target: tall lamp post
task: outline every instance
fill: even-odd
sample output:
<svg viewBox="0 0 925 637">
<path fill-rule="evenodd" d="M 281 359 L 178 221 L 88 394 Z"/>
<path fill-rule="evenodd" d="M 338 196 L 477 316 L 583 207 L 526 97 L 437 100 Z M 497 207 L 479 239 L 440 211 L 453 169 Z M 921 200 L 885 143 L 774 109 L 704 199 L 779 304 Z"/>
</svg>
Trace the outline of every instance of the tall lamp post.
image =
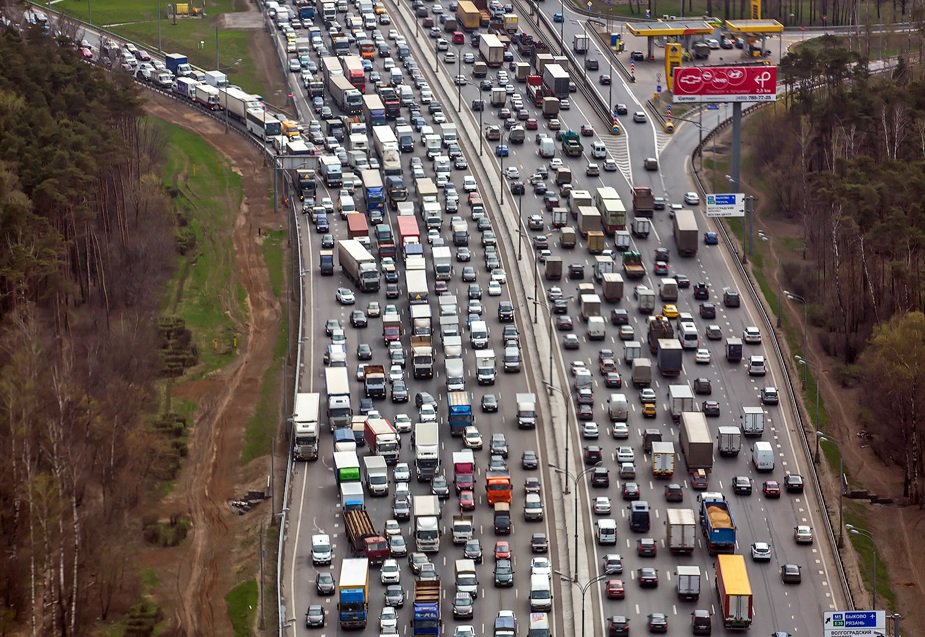
<svg viewBox="0 0 925 637">
<path fill-rule="evenodd" d="M 566 404 L 565 430 L 566 434 L 565 451 L 565 467 L 564 471 L 567 475 L 569 467 L 569 425 L 568 421 L 569 409 L 569 400 L 562 390 L 548 382 L 547 387 L 551 395 L 553 391 L 558 391 L 562 397 Z M 564 487 L 563 494 L 568 496 L 570 494 L 568 481 Z M 550 347 L 552 349 L 551 344 Z"/>
<path fill-rule="evenodd" d="M 843 456 L 839 453 L 839 470 L 838 474 L 839 492 L 839 530 L 837 542 L 837 546 L 840 550 L 843 546 L 843 531 L 844 527 L 843 516 L 843 504 L 846 485 L 844 478 L 844 461 Z M 819 450 L 819 444 L 821 438 L 834 444 L 836 442 L 824 434 L 816 431 L 817 442 L 816 455 L 818 464 Z"/>
<path fill-rule="evenodd" d="M 876 603 L 877 571 L 877 554 L 873 535 L 868 531 L 849 524 L 844 525 L 849 531 L 850 533 L 868 538 L 871 542 L 871 551 L 873 558 L 873 569 L 872 592 L 872 605 L 871 610 L 876 610 Z"/>
<path fill-rule="evenodd" d="M 560 14 L 561 18 L 560 27 L 560 54 L 565 56 L 564 26 L 564 23 L 566 18 L 564 12 L 564 0 L 560 0 Z"/>
<path fill-rule="evenodd" d="M 587 474 L 592 472 L 603 464 L 601 460 L 581 472 L 577 476 L 570 473 L 566 470 L 560 469 L 557 465 L 550 463 L 547 465 L 555 472 L 565 476 L 572 480 L 574 484 L 574 556 L 575 562 L 572 581 L 577 583 L 578 573 L 578 557 L 579 535 L 578 529 L 579 493 L 579 481 Z"/>
<path fill-rule="evenodd" d="M 794 293 L 787 290 L 783 290 L 783 294 L 790 300 L 802 304 L 803 308 L 803 324 L 802 328 L 803 332 L 803 353 L 806 354 L 807 332 L 807 300 L 802 296 Z"/>
<path fill-rule="evenodd" d="M 580 590 L 582 601 L 581 637 L 585 637 L 585 603 L 586 593 L 590 590 L 591 586 L 611 576 L 607 574 L 599 575 L 582 584 L 576 580 L 574 582 L 560 571 L 553 571 L 564 581 L 570 582 Z"/>
<path fill-rule="evenodd" d="M 517 257 L 518 261 L 522 260 L 523 236 L 523 227 L 522 204 L 524 192 L 520 190 L 518 197 L 518 220 L 519 218 L 518 227 L 518 253 Z"/>
<path fill-rule="evenodd" d="M 500 166 L 499 183 L 499 189 L 500 205 L 503 206 L 504 200 L 504 159 L 505 153 L 499 150 L 497 153 L 499 157 Z M 505 135 L 503 131 L 500 135 L 498 148 L 504 147 Z"/>
<path fill-rule="evenodd" d="M 481 91 L 479 94 L 480 109 L 479 107 L 479 129 L 478 133 L 479 139 L 479 156 L 481 157 L 483 154 L 483 144 L 485 135 L 483 125 L 483 116 L 485 105 L 485 101 L 481 97 Z"/>
<path fill-rule="evenodd" d="M 458 93 L 458 104 L 457 111 L 461 113 L 461 101 L 462 82 L 459 80 L 462 75 L 461 71 L 462 55 L 462 45 L 457 45 L 457 77 L 455 81 L 457 85 Z"/>
<path fill-rule="evenodd" d="M 820 422 L 819 403 L 819 379 L 815 379 L 815 406 L 816 422 L 812 424 L 818 432 L 819 429 Z M 798 364 L 806 368 L 810 371 L 814 370 L 813 365 L 806 359 L 799 355 L 795 355 L 795 359 Z M 818 464 L 818 447 L 817 445 L 816 462 Z"/>
</svg>

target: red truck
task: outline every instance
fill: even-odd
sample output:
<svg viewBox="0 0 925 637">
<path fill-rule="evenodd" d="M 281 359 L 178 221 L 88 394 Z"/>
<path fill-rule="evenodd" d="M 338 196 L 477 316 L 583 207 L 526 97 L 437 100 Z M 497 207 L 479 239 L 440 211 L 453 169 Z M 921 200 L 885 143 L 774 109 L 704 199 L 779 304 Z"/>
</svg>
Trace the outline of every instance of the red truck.
<svg viewBox="0 0 925 637">
<path fill-rule="evenodd" d="M 365 215 L 357 212 L 355 213 L 348 213 L 346 216 L 348 224 L 348 234 L 350 239 L 358 239 L 369 238 L 369 227 Z"/>
<path fill-rule="evenodd" d="M 542 76 L 537 75 L 528 75 L 526 79 L 528 98 L 533 102 L 535 106 L 542 106 L 545 95 Z"/>
<path fill-rule="evenodd" d="M 475 459 L 471 449 L 467 449 L 453 453 L 454 477 L 454 483 L 457 494 L 464 490 L 474 490 Z"/>
<path fill-rule="evenodd" d="M 399 244 L 403 247 L 409 243 L 420 243 L 420 231 L 418 226 L 416 217 L 409 215 L 402 215 L 397 217 L 397 221 L 399 240 Z"/>
</svg>

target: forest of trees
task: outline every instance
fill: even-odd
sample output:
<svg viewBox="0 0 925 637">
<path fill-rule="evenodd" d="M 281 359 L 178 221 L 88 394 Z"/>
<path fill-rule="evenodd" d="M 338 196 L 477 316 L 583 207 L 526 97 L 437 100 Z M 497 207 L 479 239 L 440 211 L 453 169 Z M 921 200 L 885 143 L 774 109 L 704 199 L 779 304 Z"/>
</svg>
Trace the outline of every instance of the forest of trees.
<svg viewBox="0 0 925 637">
<path fill-rule="evenodd" d="M 785 267 L 785 286 L 808 299 L 810 321 L 823 329 L 820 344 L 827 353 L 842 359 L 841 380 L 875 386 L 900 379 L 902 362 L 873 367 L 858 360 L 878 325 L 888 330 L 891 319 L 925 309 L 925 82 L 913 80 L 911 69 L 902 60 L 891 75 L 870 77 L 856 54 L 841 48 L 835 38 L 825 38 L 826 47 L 801 49 L 785 59 L 780 67 L 789 90 L 784 100 L 758 117 L 750 144 L 758 173 L 774 197 L 768 206 L 802 225 L 804 246 L 802 263 Z M 921 497 L 922 455 L 916 438 L 923 432 L 917 416 L 925 406 L 896 411 L 883 419 L 883 392 L 864 391 L 866 427 L 875 434 L 874 445 L 883 458 L 892 459 L 907 469 L 907 495 L 918 501 Z M 909 361 L 925 369 L 922 358 Z"/>
<path fill-rule="evenodd" d="M 120 614 L 139 599 L 137 567 L 128 556 L 142 532 L 136 512 L 154 481 L 161 479 L 169 443 L 149 423 L 157 405 L 153 382 L 162 374 L 157 327 L 164 285 L 176 261 L 176 219 L 159 175 L 165 141 L 158 128 L 145 120 L 131 84 L 113 84 L 107 74 L 78 60 L 74 49 L 33 33 L 10 30 L 0 34 L 0 307 L 0 493 L 0 634 L 27 627 L 33 635 L 71 635 L 85 633 L 96 621 Z"/>
</svg>

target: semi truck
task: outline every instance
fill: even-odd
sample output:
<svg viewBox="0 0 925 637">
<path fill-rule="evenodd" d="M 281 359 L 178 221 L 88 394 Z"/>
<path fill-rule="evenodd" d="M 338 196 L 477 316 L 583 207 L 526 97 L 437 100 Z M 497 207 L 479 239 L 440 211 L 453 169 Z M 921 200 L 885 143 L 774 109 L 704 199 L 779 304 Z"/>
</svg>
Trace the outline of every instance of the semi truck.
<svg viewBox="0 0 925 637">
<path fill-rule="evenodd" d="M 412 637 L 437 637 L 440 633 L 442 624 L 441 613 L 441 585 L 439 579 L 427 580 L 415 580 L 412 619 Z"/>
<path fill-rule="evenodd" d="M 387 496 L 389 489 L 389 479 L 387 465 L 385 460 L 382 456 L 374 455 L 364 457 L 364 481 L 368 491 L 371 496 Z"/>
<path fill-rule="evenodd" d="M 430 335 L 412 335 L 411 340 L 412 364 L 412 372 L 415 379 L 433 378 L 434 362 L 432 339 Z M 425 307 L 429 308 L 429 306 L 411 306 L 414 307 Z"/>
<path fill-rule="evenodd" d="M 427 271 L 406 269 L 406 281 L 408 297 L 410 304 L 427 303 L 429 295 L 427 281 Z"/>
<path fill-rule="evenodd" d="M 731 426 L 720 426 L 717 430 L 717 449 L 720 456 L 727 457 L 736 457 L 741 449 L 742 441 L 742 433 L 738 428 Z"/>
<path fill-rule="evenodd" d="M 646 269 L 642 261 L 641 255 L 635 251 L 625 251 L 622 256 L 624 273 L 628 279 L 640 279 L 644 277 L 646 273 Z"/>
<path fill-rule="evenodd" d="M 652 218 L 654 213 L 654 196 L 651 187 L 645 186 L 635 186 L 632 188 L 633 198 L 633 211 L 635 216 L 640 217 Z"/>
<path fill-rule="evenodd" d="M 365 368 L 364 377 L 364 382 L 365 394 L 368 398 L 377 399 L 384 399 L 386 396 L 386 374 L 383 365 L 369 365 Z"/>
<path fill-rule="evenodd" d="M 569 85 L 570 79 L 568 74 L 563 67 L 557 64 L 549 64 L 543 70 L 543 82 L 544 92 L 546 96 L 552 96 L 560 99 L 569 97 Z"/>
<path fill-rule="evenodd" d="M 476 358 L 476 374 L 478 385 L 494 385 L 496 378 L 496 360 L 494 350 L 478 350 L 475 352 Z"/>
<path fill-rule="evenodd" d="M 426 553 L 437 553 L 440 548 L 440 536 L 441 504 L 437 495 L 417 495 L 412 497 L 412 508 L 413 512 L 415 545 L 418 551 Z"/>
<path fill-rule="evenodd" d="M 519 393 L 515 395 L 517 406 L 516 419 L 517 417 L 517 425 L 519 429 L 535 429 L 537 421 L 536 395 L 531 393 Z"/>
<path fill-rule="evenodd" d="M 354 556 L 361 556 L 367 558 L 372 566 L 380 566 L 390 554 L 387 540 L 375 528 L 368 513 L 365 509 L 352 508 L 343 512 L 346 531 Z"/>
<path fill-rule="evenodd" d="M 364 431 L 364 439 L 371 454 L 382 456 L 390 465 L 397 462 L 400 448 L 399 435 L 389 421 L 381 418 L 370 418 L 366 420 Z"/>
<path fill-rule="evenodd" d="M 367 622 L 369 590 L 369 561 L 365 558 L 345 558 L 342 562 L 340 576 L 338 582 L 338 613 L 340 627 L 344 629 L 362 629 L 366 627 Z"/>
<path fill-rule="evenodd" d="M 753 599 L 744 556 L 737 554 L 733 555 L 721 555 L 717 557 L 715 568 L 715 582 L 720 604 L 722 618 L 724 627 L 729 630 L 747 630 L 751 624 L 753 615 Z"/>
<path fill-rule="evenodd" d="M 681 421 L 680 442 L 687 466 L 690 471 L 701 469 L 708 471 L 712 469 L 713 463 L 713 440 L 705 415 L 700 412 L 689 411 L 681 413 Z"/>
<path fill-rule="evenodd" d="M 402 256 L 406 259 L 408 255 L 407 247 L 411 245 L 420 246 L 420 231 L 415 216 L 397 216 L 397 221 L 399 241 L 402 251 Z"/>
<path fill-rule="evenodd" d="M 657 342 L 657 364 L 660 372 L 663 377 L 674 377 L 680 375 L 683 363 L 683 351 L 681 343 L 676 339 L 659 339 Z"/>
<path fill-rule="evenodd" d="M 696 546 L 696 517 L 693 509 L 674 509 L 668 508 L 668 517 L 666 528 L 666 544 L 672 554 L 691 554 Z M 653 442 L 653 449 L 656 444 L 666 444 Z"/>
<path fill-rule="evenodd" d="M 429 481 L 435 476 L 439 468 L 440 453 L 439 432 L 439 425 L 435 422 L 420 422 L 415 424 L 413 436 L 413 442 L 415 458 L 415 470 L 418 481 Z"/>
<path fill-rule="evenodd" d="M 447 400 L 448 408 L 448 418 L 451 435 L 455 437 L 462 436 L 465 428 L 474 424 L 474 419 L 472 405 L 472 398 L 470 392 L 460 391 L 448 392 Z"/>
<path fill-rule="evenodd" d="M 670 478 L 674 474 L 676 454 L 673 442 L 667 441 L 653 441 L 651 444 L 652 466 L 652 473 L 655 478 L 664 479 Z"/>
<path fill-rule="evenodd" d="M 480 20 L 479 10 L 474 3 L 469 0 L 461 0 L 457 6 L 456 17 L 458 25 L 465 31 L 470 32 L 479 28 Z"/>
<path fill-rule="evenodd" d="M 369 239 L 369 228 L 366 217 L 364 214 L 357 212 L 353 212 L 346 215 L 348 230 L 348 235 L 350 239 L 360 240 L 361 239 Z"/>
<path fill-rule="evenodd" d="M 220 97 L 220 91 L 214 87 L 200 83 L 195 86 L 194 93 L 194 100 L 204 107 L 210 110 L 217 110 L 221 108 Z"/>
<path fill-rule="evenodd" d="M 232 116 L 241 122 L 245 122 L 247 110 L 252 109 L 258 109 L 262 108 L 262 104 L 256 96 L 246 93 L 238 88 L 233 86 L 228 86 L 218 89 L 219 93 L 221 106 Z"/>
<path fill-rule="evenodd" d="M 375 169 L 366 169 L 361 171 L 360 175 L 363 186 L 364 197 L 367 210 L 367 214 L 376 211 L 382 211 L 385 204 L 385 191 L 380 171 Z"/>
<path fill-rule="evenodd" d="M 479 52 L 480 56 L 490 68 L 497 68 L 502 66 L 503 62 L 504 47 L 499 38 L 493 34 L 484 33 L 480 35 L 479 46 Z"/>
<path fill-rule="evenodd" d="M 359 460 L 356 451 L 334 452 L 335 480 L 338 485 L 354 482 L 358 483 L 361 481 Z"/>
<path fill-rule="evenodd" d="M 457 494 L 464 490 L 474 490 L 475 463 L 474 454 L 471 449 L 465 449 L 461 451 L 453 452 L 454 484 Z"/>
<path fill-rule="evenodd" d="M 695 601 L 699 599 L 701 588 L 701 574 L 699 566 L 681 565 L 676 566 L 676 590 L 678 598 L 684 601 Z"/>
<path fill-rule="evenodd" d="M 364 292 L 374 292 L 379 290 L 380 286 L 379 274 L 374 257 L 358 240 L 350 239 L 338 241 L 338 257 L 342 270 L 347 274 L 348 278 Z"/>
<path fill-rule="evenodd" d="M 346 367 L 327 367 L 325 371 L 327 402 L 327 417 L 332 431 L 337 427 L 342 427 L 351 425 L 352 411 L 349 374 Z"/>
<path fill-rule="evenodd" d="M 383 173 L 387 176 L 392 175 L 401 176 L 401 169 L 400 152 L 397 139 L 394 132 L 390 126 L 373 126 L 372 131 L 375 151 L 381 163 Z"/>
<path fill-rule="evenodd" d="M 682 257 L 690 257 L 696 255 L 699 246 L 698 235 L 698 228 L 695 216 L 693 211 L 685 209 L 676 211 L 673 224 L 673 232 L 677 250 Z"/>
<path fill-rule="evenodd" d="M 719 553 L 734 553 L 736 546 L 736 526 L 729 506 L 722 494 L 705 492 L 698 497 L 700 501 L 700 521 L 709 555 L 715 555 Z"/>
<path fill-rule="evenodd" d="M 320 428 L 320 393 L 300 393 L 295 396 L 294 411 L 291 419 L 293 430 L 293 458 L 297 460 L 316 460 L 318 456 L 318 447 Z"/>
</svg>

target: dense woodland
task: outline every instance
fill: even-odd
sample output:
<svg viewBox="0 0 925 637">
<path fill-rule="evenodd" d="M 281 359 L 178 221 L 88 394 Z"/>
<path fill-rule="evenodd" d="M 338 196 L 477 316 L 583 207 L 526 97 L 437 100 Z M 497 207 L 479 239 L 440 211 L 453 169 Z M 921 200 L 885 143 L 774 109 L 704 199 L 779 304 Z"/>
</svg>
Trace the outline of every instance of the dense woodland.
<svg viewBox="0 0 925 637">
<path fill-rule="evenodd" d="M 113 84 L 107 74 L 78 60 L 74 49 L 36 33 L 11 31 L 0 34 L 0 311 L 0 477 L 0 634 L 26 628 L 34 635 L 85 635 L 97 620 L 111 618 L 138 600 L 138 569 L 128 554 L 141 536 L 140 523 L 133 515 L 153 480 L 162 477 L 165 441 L 145 419 L 155 408 L 153 383 L 161 373 L 157 321 L 163 286 L 176 260 L 174 217 L 168 196 L 162 190 L 159 167 L 165 140 L 143 117 L 132 86 Z"/>
<path fill-rule="evenodd" d="M 922 455 L 918 438 L 925 430 L 925 382 L 909 385 L 897 381 L 911 373 L 898 368 L 908 362 L 925 371 L 925 359 L 871 365 L 872 349 L 860 358 L 876 327 L 914 311 L 925 311 L 925 82 L 912 80 L 912 71 L 902 60 L 892 75 L 869 77 L 856 54 L 841 48 L 835 39 L 827 38 L 826 46 L 789 55 L 780 67 L 790 89 L 785 100 L 759 117 L 750 143 L 758 174 L 775 198 L 767 206 L 802 224 L 804 244 L 802 263 L 785 267 L 785 285 L 807 299 L 810 322 L 825 328 L 820 345 L 845 363 L 840 372 L 843 383 L 862 382 L 876 391 L 865 391 L 864 425 L 875 434 L 874 445 L 883 457 L 907 468 L 907 495 L 921 500 Z M 907 401 L 900 410 L 893 399 Z M 908 344 L 920 351 L 921 344 Z"/>
</svg>

